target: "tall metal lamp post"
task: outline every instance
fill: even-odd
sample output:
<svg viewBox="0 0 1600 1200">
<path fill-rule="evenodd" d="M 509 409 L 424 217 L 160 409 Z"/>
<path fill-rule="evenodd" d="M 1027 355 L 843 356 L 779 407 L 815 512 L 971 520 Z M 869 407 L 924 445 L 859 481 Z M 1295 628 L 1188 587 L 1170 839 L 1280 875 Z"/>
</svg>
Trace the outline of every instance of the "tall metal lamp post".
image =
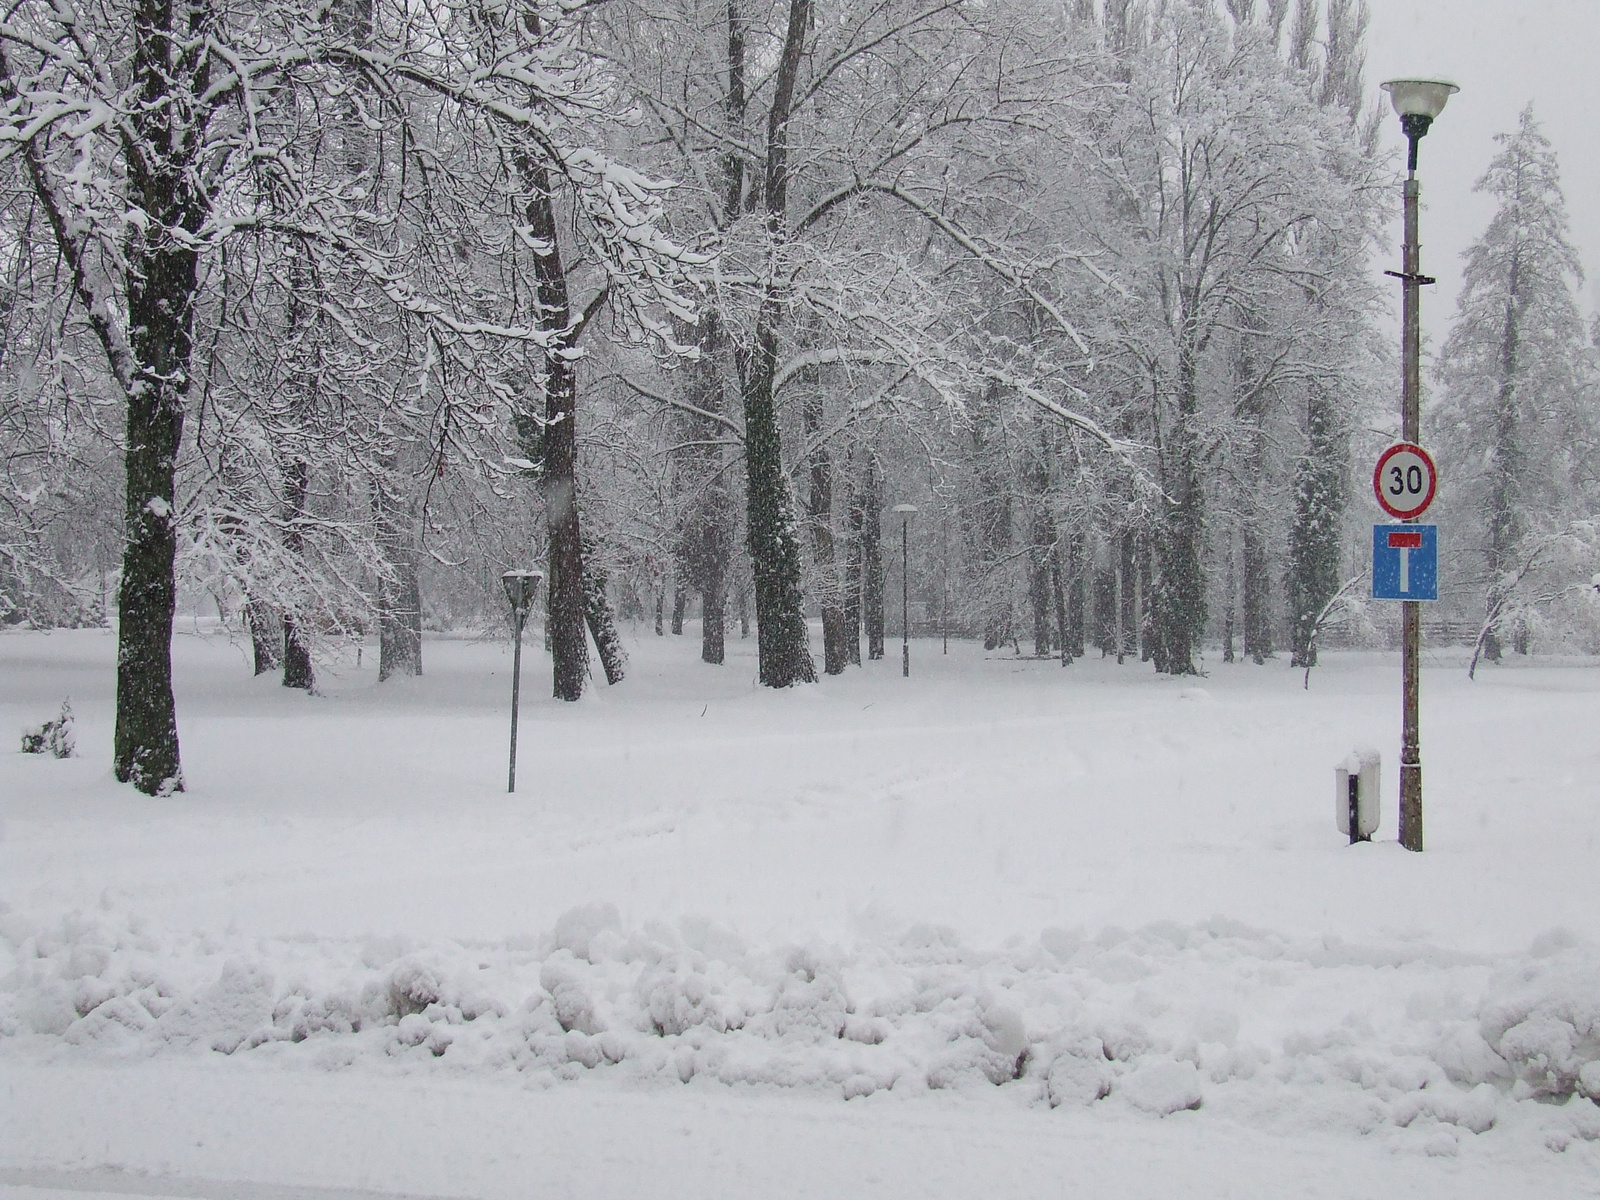
<svg viewBox="0 0 1600 1200">
<path fill-rule="evenodd" d="M 906 502 L 893 506 L 892 512 L 900 515 L 902 522 L 902 671 L 903 677 L 909 677 L 909 642 L 908 605 L 909 587 L 908 562 L 908 520 L 918 512 L 917 507 Z"/>
<path fill-rule="evenodd" d="M 1394 79 L 1380 85 L 1390 98 L 1408 142 L 1408 170 L 1404 185 L 1404 236 L 1402 272 L 1387 271 L 1403 283 L 1403 354 L 1402 439 L 1414 444 L 1420 439 L 1420 287 L 1436 280 L 1420 274 L 1418 229 L 1419 183 L 1416 173 L 1419 142 L 1459 87 L 1446 80 Z M 1423 850 L 1422 789 L 1418 718 L 1421 615 L 1419 601 L 1403 601 L 1403 716 L 1400 778 L 1399 833 L 1401 844 L 1411 851 Z"/>
<path fill-rule="evenodd" d="M 524 625 L 539 584 L 543 578 L 542 572 L 512 570 L 502 574 L 502 581 L 512 612 L 515 636 L 509 758 L 508 793 L 515 793 L 518 718 L 520 685 L 520 663 Z"/>
</svg>

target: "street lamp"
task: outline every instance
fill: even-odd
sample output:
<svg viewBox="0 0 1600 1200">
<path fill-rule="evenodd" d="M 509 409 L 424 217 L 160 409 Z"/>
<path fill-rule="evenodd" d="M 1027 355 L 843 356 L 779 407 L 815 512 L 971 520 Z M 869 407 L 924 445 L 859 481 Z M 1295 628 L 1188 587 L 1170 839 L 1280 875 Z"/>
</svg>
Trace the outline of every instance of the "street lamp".
<svg viewBox="0 0 1600 1200">
<path fill-rule="evenodd" d="M 1458 87 L 1446 80 L 1398 79 L 1383 83 L 1408 140 L 1408 173 L 1404 183 L 1404 223 L 1403 270 L 1384 272 L 1403 281 L 1403 353 L 1402 440 L 1415 444 L 1420 440 L 1420 287 L 1436 280 L 1420 273 L 1418 228 L 1419 184 L 1416 175 L 1418 144 Z M 1403 601 L 1403 719 L 1400 776 L 1399 828 L 1401 845 L 1414 852 L 1423 850 L 1422 797 L 1418 710 L 1421 615 L 1419 601 Z"/>
<path fill-rule="evenodd" d="M 515 784 L 520 678 L 520 663 L 524 625 L 538 586 L 543 578 L 542 572 L 535 570 L 527 571 L 514 570 L 503 573 L 502 581 L 512 612 L 515 635 L 508 783 L 508 793 L 515 793 Z"/>
<path fill-rule="evenodd" d="M 900 515 L 902 520 L 902 633 L 903 637 L 902 656 L 902 677 L 909 677 L 908 572 L 908 525 L 910 517 L 918 512 L 917 506 L 906 503 L 894 505 L 892 511 Z"/>
</svg>

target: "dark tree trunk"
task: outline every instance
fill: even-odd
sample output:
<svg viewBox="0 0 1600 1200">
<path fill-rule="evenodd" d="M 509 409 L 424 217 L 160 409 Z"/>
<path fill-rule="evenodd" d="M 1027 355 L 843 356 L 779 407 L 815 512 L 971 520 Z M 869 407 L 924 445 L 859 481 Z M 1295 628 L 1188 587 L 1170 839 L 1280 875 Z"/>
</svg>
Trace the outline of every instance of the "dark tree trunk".
<svg viewBox="0 0 1600 1200">
<path fill-rule="evenodd" d="M 846 511 L 847 535 L 847 556 L 844 584 L 843 617 L 843 634 L 847 661 L 854 665 L 861 666 L 862 593 L 864 577 L 863 568 L 863 542 L 864 520 L 861 490 L 853 484 L 849 490 Z"/>
<path fill-rule="evenodd" d="M 306 517 L 309 488 L 309 464 L 303 455 L 294 455 L 283 470 L 286 527 L 285 547 L 290 554 L 300 558 L 304 552 L 304 536 L 300 529 Z M 308 636 L 302 628 L 299 616 L 292 611 L 284 613 L 283 622 L 284 647 L 282 686 L 310 691 L 315 688 L 314 670 Z"/>
<path fill-rule="evenodd" d="M 1198 405 L 1197 368 L 1191 333 L 1186 330 L 1179 351 L 1178 410 L 1169 442 L 1169 467 L 1163 482 L 1169 500 L 1159 528 L 1159 575 L 1153 590 L 1154 618 L 1153 631 L 1159 650 L 1157 669 L 1176 676 L 1198 674 L 1195 662 L 1199 638 L 1205 622 L 1204 577 L 1200 557 L 1204 524 L 1204 496 L 1199 473 L 1195 425 Z"/>
<path fill-rule="evenodd" d="M 675 576 L 673 591 L 673 602 L 671 612 L 671 634 L 679 636 L 683 634 L 688 597 L 688 592 L 681 579 Z"/>
<path fill-rule="evenodd" d="M 1139 654 L 1141 640 L 1139 564 L 1137 550 L 1137 537 L 1133 530 L 1125 530 L 1117 540 L 1120 587 L 1118 626 L 1121 640 L 1118 653 L 1119 661 L 1126 655 Z"/>
<path fill-rule="evenodd" d="M 116 777 L 151 795 L 183 791 L 172 681 L 170 648 L 175 600 L 176 509 L 175 470 L 187 391 L 195 265 L 193 253 L 147 248 L 129 269 L 129 307 L 134 353 L 141 371 L 128 397 L 126 440 L 125 545 L 119 599 L 119 635 L 114 760 Z M 164 182 L 175 191 L 176 181 L 149 181 L 152 192 Z M 153 195 L 141 205 L 151 212 Z"/>
<path fill-rule="evenodd" d="M 1070 580 L 1067 590 L 1067 620 L 1066 647 L 1073 658 L 1082 658 L 1086 653 L 1085 634 L 1085 613 L 1087 597 L 1086 576 L 1091 566 L 1086 559 L 1086 537 L 1080 532 L 1073 535 L 1070 542 L 1070 556 L 1068 566 Z"/>
<path fill-rule="evenodd" d="M 1223 663 L 1235 663 L 1235 644 L 1236 578 L 1235 550 L 1233 543 L 1233 532 L 1230 532 L 1226 555 L 1226 570 L 1223 649 Z"/>
<path fill-rule="evenodd" d="M 844 612 L 836 570 L 834 538 L 832 524 L 832 460 L 827 446 L 820 441 L 824 402 L 819 367 L 807 367 L 802 372 L 797 384 L 804 389 L 802 397 L 802 426 L 806 440 L 818 442 L 811 454 L 809 477 L 810 490 L 807 507 L 821 608 L 824 645 L 824 671 L 831 675 L 842 674 L 848 662 Z"/>
<path fill-rule="evenodd" d="M 170 651 L 175 599 L 176 520 L 175 470 L 191 376 L 194 303 L 197 287 L 197 255 L 192 243 L 156 232 L 177 227 L 195 235 L 208 209 L 194 164 L 203 142 L 204 129 L 187 125 L 196 115 L 181 93 L 200 94 L 207 85 L 207 54 L 201 49 L 208 9 L 180 7 L 154 0 L 141 0 L 133 6 L 132 83 L 139 95 L 128 118 L 141 145 L 154 148 L 155 157 L 128 161 L 130 205 L 148 215 L 148 233 L 134 232 L 127 248 L 128 347 L 132 358 L 119 373 L 127 392 L 124 553 L 120 590 L 114 761 L 115 777 L 153 795 L 183 790 Z M 77 233 L 58 225 L 56 238 L 76 244 Z M 92 314 L 111 350 L 105 314 Z"/>
<path fill-rule="evenodd" d="M 581 697 L 588 666 L 584 566 L 577 491 L 576 384 L 575 366 L 565 354 L 578 332 L 573 326 L 568 285 L 563 264 L 550 173 L 544 165 L 526 161 L 517 164 L 532 193 L 525 210 L 531 237 L 543 247 L 533 258 L 540 328 L 559 334 L 546 357 L 542 479 L 549 544 L 548 585 L 548 633 L 551 644 L 554 698 L 574 702 Z"/>
<path fill-rule="evenodd" d="M 1050 570 L 1047 551 L 1042 551 L 1036 543 L 1030 556 L 1029 569 L 1029 597 L 1033 628 L 1034 653 L 1038 658 L 1048 657 L 1051 649 Z"/>
<path fill-rule="evenodd" d="M 1095 643 L 1103 658 L 1117 652 L 1117 584 L 1115 544 L 1114 540 L 1108 540 L 1107 564 L 1103 565 L 1098 561 L 1098 553 L 1094 564 L 1093 609 Z"/>
<path fill-rule="evenodd" d="M 726 603 L 727 599 L 726 567 L 727 563 L 726 553 L 713 556 L 708 552 L 715 565 L 709 564 L 702 596 L 702 661 L 714 665 L 722 665 L 725 659 Z"/>
<path fill-rule="evenodd" d="M 1062 551 L 1059 541 L 1052 547 L 1050 558 L 1050 577 L 1051 591 L 1054 608 L 1056 638 L 1062 665 L 1067 665 L 1072 659 L 1070 645 L 1062 562 Z"/>
<path fill-rule="evenodd" d="M 281 620 L 268 604 L 259 600 L 249 600 L 246 605 L 246 617 L 252 640 L 254 672 L 257 676 L 276 670 L 283 665 L 283 651 L 284 633 Z"/>
<path fill-rule="evenodd" d="M 665 636 L 664 613 L 664 603 L 665 591 L 663 586 L 657 586 L 655 598 L 655 609 L 654 632 L 657 637 Z"/>
<path fill-rule="evenodd" d="M 575 386 L 570 365 L 552 356 L 546 381 L 546 418 L 544 491 L 549 545 L 548 597 L 553 673 L 553 697 L 574 702 L 581 697 L 588 666 L 582 547 L 576 489 Z"/>
<path fill-rule="evenodd" d="M 1256 376 L 1253 338 L 1258 322 L 1247 314 L 1239 339 L 1235 368 L 1236 412 L 1244 428 L 1241 534 L 1240 616 L 1242 623 L 1242 651 L 1256 666 L 1273 656 L 1271 601 L 1273 591 L 1271 570 L 1263 524 L 1267 507 L 1265 484 L 1268 475 L 1266 427 L 1269 391 Z"/>
<path fill-rule="evenodd" d="M 1153 594 L 1152 579 L 1152 556 L 1147 535 L 1141 532 L 1136 539 L 1137 565 L 1137 585 L 1136 606 L 1138 611 L 1140 644 L 1139 648 L 1140 662 L 1151 662 L 1155 656 L 1156 641 L 1151 598 Z"/>
<path fill-rule="evenodd" d="M 1052 649 L 1052 633 L 1059 629 L 1059 621 L 1053 621 L 1051 608 L 1052 580 L 1056 549 L 1056 527 L 1050 508 L 1050 460 L 1053 455 L 1051 431 L 1042 420 L 1036 418 L 1035 429 L 1037 444 L 1029 469 L 1033 514 L 1030 533 L 1029 578 L 1029 594 L 1033 623 L 1034 650 L 1037 657 L 1047 657 Z"/>
<path fill-rule="evenodd" d="M 617 630 L 608 594 L 608 575 L 598 567 L 595 555 L 585 539 L 583 558 L 586 624 L 599 654 L 608 685 L 615 685 L 624 678 L 627 659 L 626 653 Z"/>
<path fill-rule="evenodd" d="M 313 408 L 316 383 L 314 337 L 308 312 L 299 291 L 310 286 L 302 253 L 291 268 L 291 289 L 288 301 L 288 330 L 291 380 L 290 433 L 280 469 L 285 529 L 284 544 L 288 554 L 299 560 L 304 554 L 304 525 L 308 518 L 310 466 L 300 444 Z M 302 628 L 300 616 L 291 609 L 282 615 L 284 686 L 311 692 L 315 682 L 308 632 Z"/>
<path fill-rule="evenodd" d="M 397 674 L 418 676 L 422 675 L 420 585 L 412 519 L 405 504 L 395 493 L 396 481 L 396 459 L 391 455 L 381 469 L 374 500 L 377 513 L 377 539 L 388 573 L 379 585 L 379 682 L 385 681 Z"/>
<path fill-rule="evenodd" d="M 878 463 L 875 455 L 869 452 L 866 462 L 865 477 L 860 499 L 862 511 L 861 548 L 862 570 L 862 610 L 868 645 L 868 660 L 878 660 L 884 658 L 885 620 L 884 606 L 885 572 L 882 554 L 881 515 L 883 505 Z"/>
<path fill-rule="evenodd" d="M 306 640 L 293 614 L 286 614 L 284 618 L 285 644 L 283 686 L 310 691 L 314 690 L 315 681 L 313 661 Z"/>
<path fill-rule="evenodd" d="M 801 560 L 794 501 L 783 467 L 774 391 L 778 354 L 778 328 L 784 308 L 777 281 L 769 282 L 756 314 L 753 343 L 743 370 L 747 474 L 747 535 L 754 573 L 760 681 L 766 686 L 785 687 L 817 679 L 810 652 L 800 584 Z M 810 14 L 809 0 L 790 0 L 787 29 L 773 78 L 773 98 L 769 113 L 764 198 L 767 231 L 775 252 L 787 235 L 788 127 Z"/>
<path fill-rule="evenodd" d="M 999 410 L 1003 402 L 1002 389 L 993 383 L 983 393 L 981 411 L 984 417 L 972 426 L 973 453 L 980 492 L 976 506 L 976 555 L 981 576 L 990 584 L 983 619 L 983 643 L 986 650 L 993 650 L 1015 640 L 1010 558 L 1014 540 L 1012 513 L 1013 488 L 1009 458 L 1002 444 L 999 455 L 986 443 L 988 427 L 1000 424 Z"/>
<path fill-rule="evenodd" d="M 1271 575 L 1267 550 L 1261 535 L 1253 521 L 1247 520 L 1242 531 L 1242 579 L 1241 612 L 1244 655 L 1258 666 L 1273 654 L 1270 611 Z"/>
<path fill-rule="evenodd" d="M 695 494 L 694 508 L 679 539 L 679 558 L 689 582 L 702 596 L 702 661 L 721 665 L 725 656 L 725 626 L 728 577 L 736 516 L 727 481 L 730 466 L 720 446 L 713 444 L 727 435 L 716 421 L 693 415 L 684 423 L 690 440 L 706 443 L 692 448 L 683 463 L 683 475 Z M 705 311 L 697 327 L 689 331 L 700 353 L 698 359 L 681 368 L 688 401 L 704 412 L 721 415 L 725 407 L 721 356 L 723 345 L 717 312 L 713 309 Z"/>
<path fill-rule="evenodd" d="M 777 351 L 774 325 L 777 316 L 775 304 L 768 320 L 758 328 L 755 356 L 745 394 L 748 487 L 747 502 L 748 543 L 753 567 L 760 681 L 767 687 L 786 687 L 801 682 L 815 682 L 816 674 L 809 648 L 800 584 L 801 565 L 793 498 L 781 462 L 781 447 L 772 390 Z"/>
</svg>

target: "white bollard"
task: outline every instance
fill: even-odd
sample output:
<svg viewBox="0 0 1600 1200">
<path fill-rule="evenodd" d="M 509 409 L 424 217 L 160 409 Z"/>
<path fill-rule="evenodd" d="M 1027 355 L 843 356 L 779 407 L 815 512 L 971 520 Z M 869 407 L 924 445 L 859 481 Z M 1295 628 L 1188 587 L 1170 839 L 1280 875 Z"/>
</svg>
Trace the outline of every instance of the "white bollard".
<svg viewBox="0 0 1600 1200">
<path fill-rule="evenodd" d="M 1373 749 L 1355 750 L 1336 770 L 1335 810 L 1337 830 L 1347 836 L 1352 844 L 1358 841 L 1370 841 L 1379 824 L 1381 785 L 1381 754 Z"/>
</svg>

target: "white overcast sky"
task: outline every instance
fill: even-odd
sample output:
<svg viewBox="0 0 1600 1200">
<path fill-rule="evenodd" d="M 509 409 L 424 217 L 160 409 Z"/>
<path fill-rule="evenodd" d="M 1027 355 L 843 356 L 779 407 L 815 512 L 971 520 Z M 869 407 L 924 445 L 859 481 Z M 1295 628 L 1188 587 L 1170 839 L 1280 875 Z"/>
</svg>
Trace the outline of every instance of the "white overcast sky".
<svg viewBox="0 0 1600 1200">
<path fill-rule="evenodd" d="M 1421 145 L 1419 169 L 1424 207 L 1421 216 L 1422 272 L 1439 277 L 1439 287 L 1424 290 L 1424 334 L 1435 347 L 1443 343 L 1455 305 L 1462 251 L 1483 231 L 1494 209 L 1490 200 L 1471 190 L 1497 149 L 1493 135 L 1514 129 L 1521 109 L 1529 100 L 1559 159 L 1572 236 L 1584 262 L 1587 277 L 1580 304 L 1586 313 L 1600 308 L 1600 52 L 1600 0 L 1369 0 L 1373 19 L 1368 33 L 1367 82 L 1375 96 L 1382 80 L 1400 77 L 1444 77 L 1461 86 Z M 1389 146 L 1404 145 L 1397 118 L 1386 108 L 1385 133 Z M 1398 216 L 1400 200 L 1397 190 L 1391 256 L 1399 268 Z"/>
</svg>

